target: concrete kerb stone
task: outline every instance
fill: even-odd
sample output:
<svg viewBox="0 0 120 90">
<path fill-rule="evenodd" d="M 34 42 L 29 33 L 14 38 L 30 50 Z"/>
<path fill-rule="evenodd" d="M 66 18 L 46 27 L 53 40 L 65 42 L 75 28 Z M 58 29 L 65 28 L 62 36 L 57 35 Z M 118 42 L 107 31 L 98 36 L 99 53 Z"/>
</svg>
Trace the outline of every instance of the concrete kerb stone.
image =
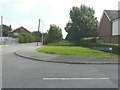
<svg viewBox="0 0 120 90">
<path fill-rule="evenodd" d="M 21 57 L 33 60 L 39 61 L 50 62 L 59 63 L 72 64 L 120 64 L 119 62 L 78 62 L 66 61 L 62 61 L 62 62 L 52 59 L 54 60 L 44 60 L 35 58 L 28 56 L 22 55 L 14 51 L 14 54 Z"/>
</svg>

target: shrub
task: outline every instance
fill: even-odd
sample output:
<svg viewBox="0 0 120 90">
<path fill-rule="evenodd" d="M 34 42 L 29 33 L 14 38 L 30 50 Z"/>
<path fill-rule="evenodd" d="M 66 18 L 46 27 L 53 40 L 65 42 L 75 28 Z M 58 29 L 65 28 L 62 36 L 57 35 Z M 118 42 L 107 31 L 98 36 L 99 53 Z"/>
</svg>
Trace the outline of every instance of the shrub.
<svg viewBox="0 0 120 90">
<path fill-rule="evenodd" d="M 64 40 L 60 41 L 54 43 L 50 43 L 46 45 L 60 46 L 71 46 L 75 45 L 71 42 Z"/>
<path fill-rule="evenodd" d="M 18 36 L 19 40 L 19 43 L 23 43 L 34 42 L 35 40 L 35 36 L 34 38 L 31 34 L 27 33 L 22 33 Z"/>
<path fill-rule="evenodd" d="M 18 36 L 19 40 L 19 43 L 25 43 L 24 39 L 25 38 L 21 35 Z"/>
<path fill-rule="evenodd" d="M 112 53 L 115 54 L 119 54 L 118 50 L 119 52 L 120 50 L 120 46 L 117 44 L 103 43 L 99 43 L 95 42 L 94 38 L 89 39 L 91 38 L 87 39 L 89 38 L 84 38 L 80 40 L 80 46 L 87 47 L 93 49 L 95 47 L 112 47 Z M 104 51 L 107 52 L 109 51 Z"/>
</svg>

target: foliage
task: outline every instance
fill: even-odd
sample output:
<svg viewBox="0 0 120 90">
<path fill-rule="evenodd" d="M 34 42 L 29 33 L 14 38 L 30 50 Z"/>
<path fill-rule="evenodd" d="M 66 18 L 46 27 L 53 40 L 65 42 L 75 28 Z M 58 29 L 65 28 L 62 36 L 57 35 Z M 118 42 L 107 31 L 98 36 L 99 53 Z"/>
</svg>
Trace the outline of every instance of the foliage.
<svg viewBox="0 0 120 90">
<path fill-rule="evenodd" d="M 7 37 L 9 33 L 11 30 L 11 24 L 10 26 L 4 25 L 2 25 L 3 29 L 3 32 L 2 33 L 4 37 Z"/>
<path fill-rule="evenodd" d="M 67 35 L 66 39 L 70 41 L 72 41 L 77 45 L 79 44 L 79 40 L 82 38 L 87 37 L 96 37 L 98 34 L 98 22 L 96 17 L 94 16 L 95 12 L 93 9 L 93 8 L 88 7 L 84 5 L 81 5 L 79 9 L 79 7 L 73 7 L 70 11 L 70 15 L 71 21 L 69 21 L 66 25 L 65 29 L 68 34 Z"/>
<path fill-rule="evenodd" d="M 59 41 L 54 43 L 50 43 L 46 45 L 55 46 L 71 46 L 75 45 L 71 42 L 64 40 Z"/>
<path fill-rule="evenodd" d="M 20 33 L 19 37 L 18 35 L 19 41 L 19 43 L 23 43 L 34 42 L 35 40 L 35 38 L 29 33 Z"/>
<path fill-rule="evenodd" d="M 48 33 L 45 39 L 45 44 L 58 42 L 58 41 L 62 40 L 62 32 L 61 28 L 53 24 L 54 25 L 50 25 L 50 30 L 49 28 Z"/>
<path fill-rule="evenodd" d="M 96 50 L 90 49 L 91 48 L 86 48 L 78 46 L 43 46 L 37 49 L 38 52 L 42 52 L 52 54 L 68 55 L 81 56 L 97 57 L 101 57 L 102 58 L 107 57 L 111 57 L 111 54 L 109 53 L 104 52 Z M 117 57 L 117 55 L 112 55 L 112 57 Z"/>
<path fill-rule="evenodd" d="M 96 42 L 96 38 L 94 37 L 89 37 L 85 38 L 81 38 L 80 41 L 84 41 L 85 42 L 91 43 L 92 42 Z M 80 43 L 81 46 L 81 42 Z"/>
<path fill-rule="evenodd" d="M 38 34 L 38 31 L 34 31 L 33 30 L 32 35 L 35 39 L 36 43 L 38 40 L 40 42 L 42 37 L 42 33 L 40 31 Z"/>
<path fill-rule="evenodd" d="M 117 44 L 103 43 L 98 43 L 94 41 L 94 38 L 89 39 L 91 38 L 87 39 L 88 38 L 82 38 L 80 41 L 80 46 L 89 48 L 93 49 L 95 47 L 112 47 L 112 52 L 113 54 L 117 54 L 118 55 L 120 50 L 120 46 Z M 107 52 L 111 52 L 109 51 L 104 51 Z"/>
</svg>

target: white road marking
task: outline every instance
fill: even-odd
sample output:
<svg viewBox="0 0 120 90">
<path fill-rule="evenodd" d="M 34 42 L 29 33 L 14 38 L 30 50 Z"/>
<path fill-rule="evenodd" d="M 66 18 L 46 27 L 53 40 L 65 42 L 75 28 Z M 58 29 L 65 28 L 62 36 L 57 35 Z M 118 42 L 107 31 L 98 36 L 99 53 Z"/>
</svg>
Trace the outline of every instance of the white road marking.
<svg viewBox="0 0 120 90">
<path fill-rule="evenodd" d="M 43 78 L 43 80 L 108 80 L 110 78 Z"/>
</svg>

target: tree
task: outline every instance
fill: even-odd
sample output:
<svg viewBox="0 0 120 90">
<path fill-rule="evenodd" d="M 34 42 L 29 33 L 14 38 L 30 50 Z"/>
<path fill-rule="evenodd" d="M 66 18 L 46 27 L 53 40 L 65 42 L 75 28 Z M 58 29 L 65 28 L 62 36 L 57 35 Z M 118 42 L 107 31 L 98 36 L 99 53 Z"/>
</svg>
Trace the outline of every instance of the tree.
<svg viewBox="0 0 120 90">
<path fill-rule="evenodd" d="M 45 40 L 45 43 L 52 43 L 62 40 L 62 32 L 61 28 L 53 24 L 54 25 L 50 25 L 50 30 L 49 28 L 48 33 Z"/>
<path fill-rule="evenodd" d="M 10 26 L 4 25 L 3 26 L 3 33 L 2 31 L 3 37 L 5 37 L 9 36 L 9 32 L 13 29 L 11 29 L 11 24 Z"/>
<path fill-rule="evenodd" d="M 35 41 L 35 39 L 32 35 L 31 33 L 20 33 L 18 37 L 20 43 L 24 43 L 33 42 Z"/>
<path fill-rule="evenodd" d="M 94 16 L 95 12 L 93 9 L 93 8 L 88 7 L 84 5 L 81 5 L 79 9 L 79 7 L 73 7 L 70 11 L 70 15 L 69 13 L 71 20 L 72 21 L 69 21 L 66 25 L 65 29 L 67 33 L 68 33 L 66 38 L 67 40 L 72 41 L 76 44 L 79 44 L 81 38 L 88 37 L 96 37 L 98 34 L 98 26 L 99 26 L 97 18 Z"/>
<path fill-rule="evenodd" d="M 37 41 L 41 41 L 42 35 L 42 33 L 40 31 L 38 34 L 38 31 L 34 31 L 33 30 L 32 35 L 35 39 L 36 43 Z"/>
</svg>

